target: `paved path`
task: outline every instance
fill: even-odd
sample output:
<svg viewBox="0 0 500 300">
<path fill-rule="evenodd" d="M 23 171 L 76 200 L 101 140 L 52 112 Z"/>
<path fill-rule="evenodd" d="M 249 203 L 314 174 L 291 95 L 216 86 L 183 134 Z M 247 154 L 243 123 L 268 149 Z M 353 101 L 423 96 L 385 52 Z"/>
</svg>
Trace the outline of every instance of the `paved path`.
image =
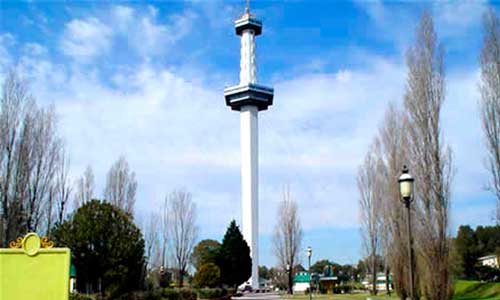
<svg viewBox="0 0 500 300">
<path fill-rule="evenodd" d="M 232 297 L 233 300 L 276 300 L 281 299 L 280 295 L 277 293 L 247 293 L 242 296 L 238 297 Z"/>
</svg>

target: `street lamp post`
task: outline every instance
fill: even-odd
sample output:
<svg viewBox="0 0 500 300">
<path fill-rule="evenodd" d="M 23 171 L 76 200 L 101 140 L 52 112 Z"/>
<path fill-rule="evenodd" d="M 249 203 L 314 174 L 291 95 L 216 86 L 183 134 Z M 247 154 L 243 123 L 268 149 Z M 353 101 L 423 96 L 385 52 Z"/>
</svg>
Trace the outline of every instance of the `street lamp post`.
<svg viewBox="0 0 500 300">
<path fill-rule="evenodd" d="M 404 165 L 401 175 L 398 180 L 399 184 L 401 198 L 406 207 L 407 215 L 407 226 L 408 244 L 409 266 L 409 286 L 410 290 L 409 292 L 410 296 L 410 300 L 414 300 L 414 296 L 413 261 L 412 237 L 411 224 L 411 212 L 410 205 L 413 200 L 413 185 L 414 179 L 409 173 L 408 166 Z"/>
<path fill-rule="evenodd" d="M 286 266 L 287 278 L 287 288 L 288 294 L 292 294 L 291 279 L 292 277 L 291 272 L 291 268 L 289 263 L 288 262 Z"/>
<path fill-rule="evenodd" d="M 307 249 L 308 262 L 309 278 L 309 285 L 310 283 L 309 292 L 309 300 L 312 300 L 312 287 L 311 283 L 312 279 L 311 268 L 311 264 L 312 248 L 309 246 Z"/>
</svg>

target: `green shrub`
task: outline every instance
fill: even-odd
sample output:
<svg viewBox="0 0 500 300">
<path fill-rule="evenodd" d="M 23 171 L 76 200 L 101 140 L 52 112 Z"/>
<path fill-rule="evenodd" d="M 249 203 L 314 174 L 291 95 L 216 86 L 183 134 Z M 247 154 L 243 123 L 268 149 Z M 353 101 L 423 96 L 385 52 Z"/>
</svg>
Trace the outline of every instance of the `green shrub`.
<svg viewBox="0 0 500 300">
<path fill-rule="evenodd" d="M 332 288 L 332 292 L 336 294 L 347 293 L 353 292 L 354 286 L 350 284 L 342 284 L 340 285 L 335 286 Z"/>
<path fill-rule="evenodd" d="M 200 299 L 219 299 L 224 297 L 228 295 L 227 290 L 219 288 L 204 288 L 198 290 L 198 295 Z"/>
<path fill-rule="evenodd" d="M 94 296 L 90 295 L 83 294 L 77 293 L 70 293 L 69 298 L 69 300 L 95 300 L 96 298 Z"/>
<path fill-rule="evenodd" d="M 194 278 L 194 283 L 195 287 L 200 288 L 204 288 L 206 287 L 213 288 L 219 285 L 221 276 L 220 269 L 216 264 L 212 263 L 207 263 L 200 266 L 199 270 L 195 273 Z"/>
<path fill-rule="evenodd" d="M 162 300 L 161 293 L 158 289 L 154 291 L 138 292 L 132 292 L 120 295 L 119 297 L 110 298 L 110 300 L 158 300 Z"/>
<path fill-rule="evenodd" d="M 194 290 L 186 288 L 180 289 L 176 289 L 166 288 L 161 291 L 162 300 L 197 300 L 197 294 Z"/>
</svg>

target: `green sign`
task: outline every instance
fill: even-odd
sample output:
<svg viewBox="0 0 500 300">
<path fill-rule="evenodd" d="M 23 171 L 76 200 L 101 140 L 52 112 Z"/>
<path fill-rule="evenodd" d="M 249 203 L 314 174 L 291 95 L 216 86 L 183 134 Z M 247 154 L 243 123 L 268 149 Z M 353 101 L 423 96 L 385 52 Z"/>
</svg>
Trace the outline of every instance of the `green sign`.
<svg viewBox="0 0 500 300">
<path fill-rule="evenodd" d="M 8 249 L 0 248 L 0 300 L 68 300 L 69 294 L 70 248 L 53 248 L 53 243 L 46 238 L 40 238 L 36 233 L 29 233 L 23 238 L 19 238 L 15 241 L 11 242 Z"/>
</svg>

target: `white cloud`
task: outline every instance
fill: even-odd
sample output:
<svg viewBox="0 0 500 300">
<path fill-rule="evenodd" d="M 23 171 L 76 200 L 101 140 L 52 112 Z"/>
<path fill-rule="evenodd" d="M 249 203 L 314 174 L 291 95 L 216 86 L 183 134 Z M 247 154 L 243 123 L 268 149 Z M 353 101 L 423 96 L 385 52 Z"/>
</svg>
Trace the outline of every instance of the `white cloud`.
<svg viewBox="0 0 500 300">
<path fill-rule="evenodd" d="M 127 6 L 115 6 L 111 9 L 112 21 L 117 27 L 120 35 L 126 39 L 131 47 L 144 58 L 148 58 L 152 55 L 163 54 L 169 51 L 173 45 L 191 31 L 193 22 L 196 17 L 194 12 L 187 10 L 179 14 L 175 14 L 169 15 L 166 23 L 157 21 L 158 13 L 158 9 L 150 5 L 145 11 L 140 11 Z"/>
<path fill-rule="evenodd" d="M 112 29 L 107 25 L 103 23 L 95 17 L 91 17 L 84 19 L 75 19 L 66 24 L 63 36 L 60 42 L 60 47 L 64 54 L 70 56 L 79 61 L 88 61 L 96 57 L 106 53 L 110 50 L 111 46 Z"/>
</svg>

